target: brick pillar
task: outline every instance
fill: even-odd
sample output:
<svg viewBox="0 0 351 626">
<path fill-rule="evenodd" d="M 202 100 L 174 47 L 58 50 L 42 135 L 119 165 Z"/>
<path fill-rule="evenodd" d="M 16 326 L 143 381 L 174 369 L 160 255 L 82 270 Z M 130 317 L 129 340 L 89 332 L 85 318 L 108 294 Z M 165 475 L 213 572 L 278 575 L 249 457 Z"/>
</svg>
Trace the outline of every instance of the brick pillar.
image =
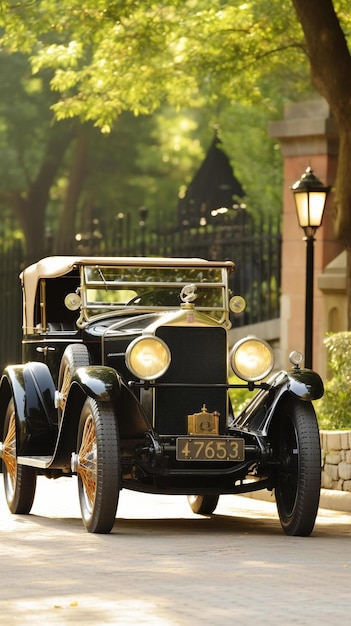
<svg viewBox="0 0 351 626">
<path fill-rule="evenodd" d="M 334 185 L 337 163 L 338 143 L 336 125 L 330 114 L 329 107 L 325 100 L 319 99 L 286 105 L 284 120 L 272 122 L 269 129 L 270 135 L 279 139 L 284 160 L 283 216 L 282 227 L 282 284 L 281 307 L 281 364 L 287 368 L 289 353 L 295 349 L 304 352 L 305 294 L 306 259 L 306 244 L 303 240 L 304 234 L 298 223 L 291 185 L 302 176 L 307 167 L 311 167 L 317 177 L 326 185 Z M 322 226 L 316 231 L 314 247 L 314 325 L 313 348 L 313 369 L 324 375 L 325 359 L 323 347 L 324 332 L 323 313 L 323 295 L 318 286 L 317 279 L 327 264 L 341 252 L 342 247 L 335 239 L 332 222 L 332 193 L 328 199 Z"/>
</svg>

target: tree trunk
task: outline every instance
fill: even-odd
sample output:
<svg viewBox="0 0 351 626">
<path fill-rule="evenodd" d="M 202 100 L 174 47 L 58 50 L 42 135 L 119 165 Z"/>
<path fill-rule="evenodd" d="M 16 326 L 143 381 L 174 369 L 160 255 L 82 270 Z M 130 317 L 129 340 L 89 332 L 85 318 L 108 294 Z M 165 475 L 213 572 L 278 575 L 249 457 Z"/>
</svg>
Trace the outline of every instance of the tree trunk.
<svg viewBox="0 0 351 626">
<path fill-rule="evenodd" d="M 57 254 L 73 254 L 75 244 L 74 240 L 76 221 L 77 207 L 85 174 L 88 151 L 88 134 L 83 126 L 77 135 L 73 152 L 72 162 L 63 210 L 60 220 L 56 241 L 55 250 Z"/>
<path fill-rule="evenodd" d="M 335 185 L 334 202 L 334 227 L 337 238 L 344 242 L 345 246 L 351 249 L 351 153 L 351 110 L 349 119 L 339 127 L 339 142 L 338 165 Z"/>
<path fill-rule="evenodd" d="M 19 194 L 12 197 L 12 206 L 22 229 L 24 233 L 26 245 L 26 264 L 34 262 L 46 254 L 45 215 L 51 188 L 63 159 L 64 153 L 71 139 L 71 135 L 68 131 L 64 132 L 61 124 L 58 128 L 54 128 L 51 136 L 48 141 L 43 161 L 38 173 L 34 181 L 30 183 L 27 193 L 25 197 Z"/>
<path fill-rule="evenodd" d="M 347 256 L 346 269 L 346 290 L 348 294 L 351 294 L 351 246 L 347 246 L 346 249 Z M 348 330 L 351 330 L 350 322 L 351 318 L 351 298 L 349 298 L 347 302 L 347 314 L 349 322 Z"/>
<path fill-rule="evenodd" d="M 342 241 L 347 250 L 349 260 L 351 253 L 351 96 L 351 57 L 344 34 L 334 8 L 332 0 L 292 0 L 304 33 L 307 53 L 310 62 L 312 79 L 317 89 L 327 101 L 338 126 L 339 136 L 339 150 L 334 199 L 335 203 L 334 216 L 335 236 Z M 350 263 L 348 263 L 347 293 L 348 303 L 348 329 L 351 329 L 351 292 Z"/>
</svg>

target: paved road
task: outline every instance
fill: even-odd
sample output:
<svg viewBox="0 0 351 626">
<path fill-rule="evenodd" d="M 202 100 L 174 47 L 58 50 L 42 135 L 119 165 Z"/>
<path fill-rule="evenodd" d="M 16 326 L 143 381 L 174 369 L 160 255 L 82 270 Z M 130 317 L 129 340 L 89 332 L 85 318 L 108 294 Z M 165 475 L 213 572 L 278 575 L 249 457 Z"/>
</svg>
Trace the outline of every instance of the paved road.
<svg viewBox="0 0 351 626">
<path fill-rule="evenodd" d="M 13 516 L 8 513 L 0 483 L 1 579 L 0 604 L 0 624 L 91 625 L 199 626 L 235 626 L 349 625 L 351 612 L 351 514 L 320 510 L 314 533 L 310 538 L 290 538 L 282 533 L 274 504 L 243 497 L 223 496 L 213 518 L 205 518 L 192 514 L 184 497 L 160 497 L 122 492 L 115 526 L 111 535 L 93 535 L 86 532 L 81 523 L 75 479 L 52 481 L 41 478 L 31 516 Z"/>
</svg>

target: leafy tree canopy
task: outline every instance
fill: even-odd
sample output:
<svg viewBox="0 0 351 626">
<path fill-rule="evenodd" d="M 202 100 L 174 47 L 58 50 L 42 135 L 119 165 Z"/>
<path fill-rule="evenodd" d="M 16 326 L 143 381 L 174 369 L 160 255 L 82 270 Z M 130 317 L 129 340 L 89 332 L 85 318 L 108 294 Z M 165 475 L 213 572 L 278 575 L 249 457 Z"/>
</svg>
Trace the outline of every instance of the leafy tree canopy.
<svg viewBox="0 0 351 626">
<path fill-rule="evenodd" d="M 57 119 L 76 118 L 96 125 L 105 133 L 110 133 L 125 111 L 143 115 L 174 108 L 179 112 L 191 108 L 206 109 L 216 122 L 216 110 L 226 122 L 225 133 L 235 131 L 235 139 L 240 140 L 241 107 L 255 111 L 259 134 L 267 119 L 281 114 L 281 106 L 286 100 L 298 99 L 311 88 L 310 66 L 314 85 L 326 97 L 339 124 L 341 164 L 336 184 L 337 234 L 351 243 L 351 181 L 349 174 L 351 136 L 348 92 L 346 86 L 350 84 L 351 62 L 348 46 L 351 29 L 350 0 L 249 0 L 113 0 L 20 0 L 0 0 L 0 46 L 3 53 L 20 52 L 29 56 L 34 76 L 41 77 L 50 73 L 50 85 L 54 95 L 51 105 Z M 249 170 L 241 159 L 236 173 L 245 187 L 245 176 Z M 230 115 L 225 103 L 231 103 L 235 114 L 230 127 Z M 253 132 L 245 141 L 257 140 L 257 151 L 263 146 Z M 166 159 L 162 164 L 167 175 L 167 163 Z"/>
<path fill-rule="evenodd" d="M 37 239 L 42 238 L 42 228 L 32 228 L 33 215 L 28 223 L 27 216 L 39 204 L 26 188 L 29 184 L 37 190 L 36 177 L 47 149 L 48 135 L 53 132 L 52 108 L 61 125 L 65 118 L 79 118 L 89 138 L 85 151 L 84 179 L 80 182 L 80 210 L 74 209 L 76 229 L 86 228 L 95 209 L 111 216 L 146 205 L 149 209 L 151 220 L 156 219 L 161 209 L 165 223 L 174 216 L 180 184 L 188 184 L 212 138 L 213 126 L 219 122 L 226 152 L 231 155 L 236 174 L 247 192 L 250 210 L 278 210 L 280 202 L 276 172 L 280 170 L 280 155 L 266 135 L 267 120 L 279 114 L 284 97 L 293 95 L 307 84 L 305 67 L 298 60 L 295 48 L 290 48 L 295 57 L 294 84 L 282 79 L 286 68 L 276 52 L 272 52 L 276 82 L 284 84 L 284 90 L 275 88 L 270 73 L 264 68 L 267 51 L 247 56 L 254 48 L 252 38 L 257 39 L 259 9 L 253 6 L 204 1 L 135 2 L 63 0 L 61 4 L 50 0 L 13 0 L 0 3 L 0 49 L 2 76 L 0 112 L 3 149 L 1 198 L 10 200 L 20 218 L 28 240 L 28 229 L 33 231 L 33 250 L 38 249 Z M 52 231 L 59 227 L 58 220 L 72 229 L 72 200 L 62 213 L 61 207 L 67 194 L 67 180 L 75 174 L 69 161 L 74 157 L 72 147 L 57 172 L 56 180 L 51 187 L 46 220 Z M 110 137 L 109 141 L 101 140 L 88 129 L 94 123 Z M 65 125 L 59 132 L 71 133 L 72 139 L 81 133 L 78 127 Z M 44 214 L 44 204 L 38 216 L 38 225 Z M 130 111 L 141 116 L 132 122 Z M 32 76 L 27 66 L 29 57 L 32 65 Z M 25 205 L 15 198 L 29 198 Z M 270 6 L 270 20 L 275 16 Z"/>
<path fill-rule="evenodd" d="M 243 103 L 270 102 L 274 91 L 275 100 L 297 97 L 309 87 L 308 68 L 305 60 L 303 34 L 290 0 L 233 0 L 229 2 L 221 0 L 68 0 L 10 0 L 1 2 L 0 24 L 3 29 L 2 46 L 9 50 L 21 50 L 30 54 L 34 73 L 50 68 L 53 72 L 51 87 L 60 94 L 53 106 L 57 118 L 79 116 L 83 121 L 91 120 L 107 133 L 124 109 L 139 114 L 151 113 L 166 103 L 177 108 L 221 102 L 226 99 Z M 347 0 L 339 0 L 335 5 L 345 26 L 351 25 Z"/>
</svg>

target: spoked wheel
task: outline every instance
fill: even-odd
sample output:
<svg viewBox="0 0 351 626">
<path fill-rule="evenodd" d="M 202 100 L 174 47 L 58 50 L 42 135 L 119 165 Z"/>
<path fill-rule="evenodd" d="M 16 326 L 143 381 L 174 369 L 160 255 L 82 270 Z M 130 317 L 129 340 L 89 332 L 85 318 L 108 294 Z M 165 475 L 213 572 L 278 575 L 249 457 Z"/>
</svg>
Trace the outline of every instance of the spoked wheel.
<svg viewBox="0 0 351 626">
<path fill-rule="evenodd" d="M 12 397 L 8 405 L 5 417 L 4 426 L 4 434 L 2 448 L 3 472 L 5 495 L 9 510 L 15 514 L 28 514 L 32 507 L 34 499 L 36 487 L 36 473 L 34 469 L 26 466 L 18 465 L 16 451 L 16 418 L 14 402 Z"/>
<path fill-rule="evenodd" d="M 64 410 L 69 389 L 73 373 L 76 368 L 88 366 L 90 363 L 90 359 L 88 351 L 84 344 L 72 344 L 67 346 L 62 356 L 58 377 L 58 399 L 57 406 L 60 419 Z"/>
<path fill-rule="evenodd" d="M 188 501 L 192 511 L 197 514 L 204 515 L 211 515 L 216 508 L 219 500 L 219 495 L 198 495 L 194 496 L 188 496 Z"/>
<path fill-rule="evenodd" d="M 120 487 L 119 440 L 117 425 L 112 405 L 95 400 L 91 398 L 87 398 L 81 412 L 78 431 L 77 454 L 72 454 L 72 469 L 78 473 L 78 481 L 79 499 L 83 522 L 89 532 L 100 533 L 109 533 L 114 525 L 119 495 Z"/>
<path fill-rule="evenodd" d="M 313 407 L 309 402 L 295 401 L 285 407 L 276 442 L 277 447 L 276 452 L 278 463 L 275 492 L 277 507 L 282 527 L 287 535 L 296 536 L 307 536 L 312 532 L 319 505 L 321 474 L 321 455 L 318 425 Z"/>
</svg>

